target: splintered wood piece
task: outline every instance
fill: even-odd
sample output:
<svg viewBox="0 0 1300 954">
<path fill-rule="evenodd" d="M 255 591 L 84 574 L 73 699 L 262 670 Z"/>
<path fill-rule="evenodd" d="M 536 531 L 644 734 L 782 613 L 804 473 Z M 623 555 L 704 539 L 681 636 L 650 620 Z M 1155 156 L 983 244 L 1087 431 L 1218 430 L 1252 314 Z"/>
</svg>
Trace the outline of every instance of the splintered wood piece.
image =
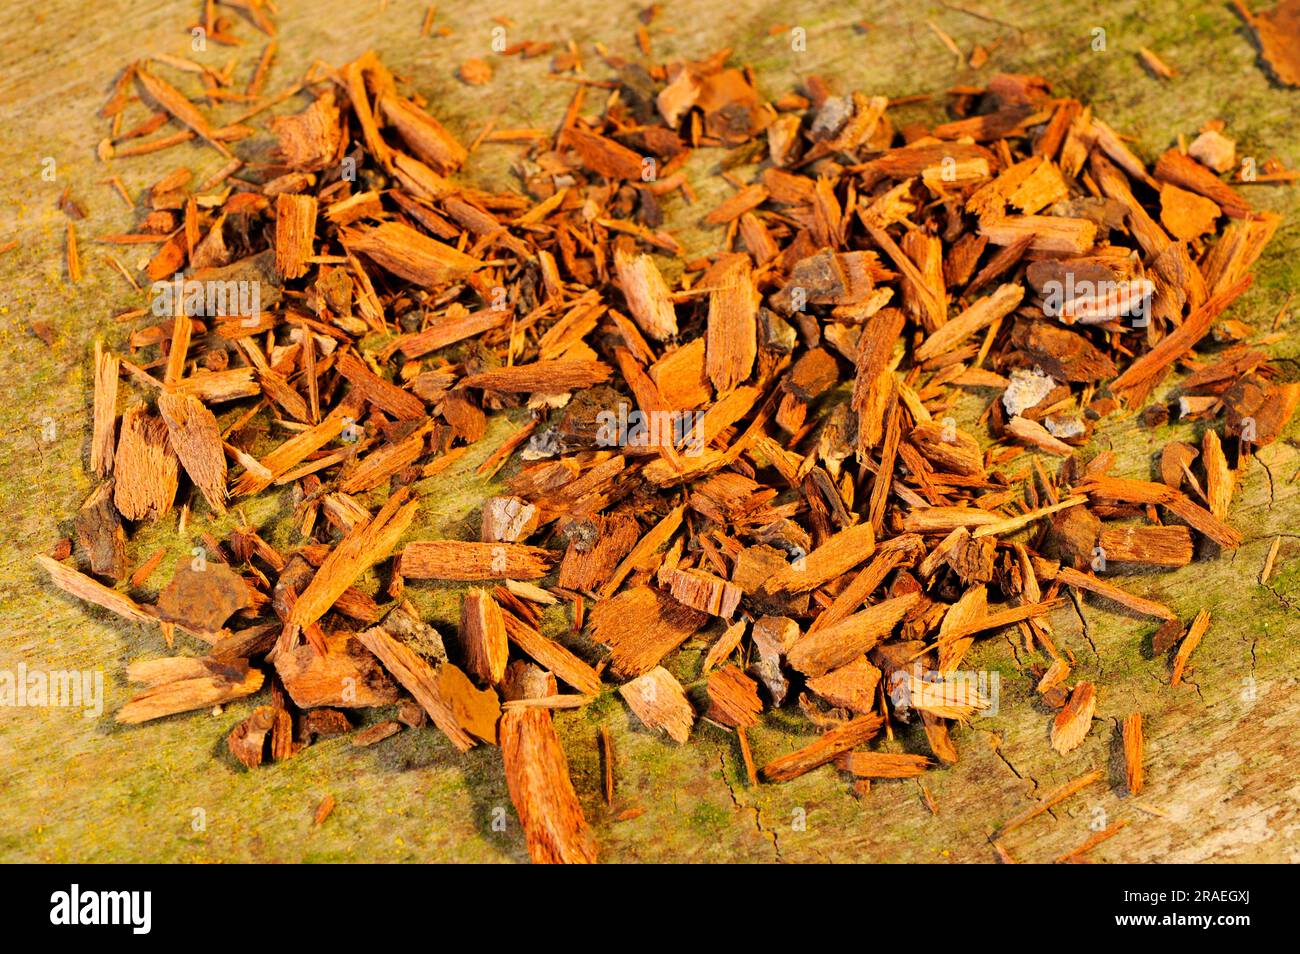
<svg viewBox="0 0 1300 954">
<path fill-rule="evenodd" d="M 508 656 L 508 645 L 504 615 L 500 607 L 484 589 L 472 588 L 465 593 L 462 601 L 460 631 L 467 669 L 482 682 L 492 685 L 499 684 L 504 677 Z"/>
<path fill-rule="evenodd" d="M 572 390 L 591 387 L 609 379 L 612 370 L 609 365 L 593 360 L 553 360 L 490 370 L 471 375 L 461 380 L 461 387 L 510 392 L 557 394 Z"/>
<path fill-rule="evenodd" d="M 152 624 L 158 620 L 126 595 L 103 585 L 95 580 L 44 555 L 36 555 L 35 561 L 46 570 L 54 584 L 71 595 L 99 606 L 131 621 Z"/>
<path fill-rule="evenodd" d="M 1122 725 L 1122 738 L 1126 775 L 1126 787 L 1129 794 L 1135 796 L 1139 794 L 1144 784 L 1144 767 L 1143 760 L 1144 748 L 1143 721 L 1141 712 L 1133 712 L 1125 718 Z"/>
<path fill-rule="evenodd" d="M 1252 285 L 1252 277 L 1248 275 L 1227 289 L 1213 296 L 1191 314 L 1173 331 L 1147 352 L 1138 358 L 1110 385 L 1111 392 L 1123 403 L 1132 409 L 1141 406 L 1175 361 L 1187 354 L 1209 331 L 1213 323 L 1223 311 Z"/>
<path fill-rule="evenodd" d="M 1215 518 L 1222 520 L 1227 516 L 1234 490 L 1234 476 L 1228 465 L 1218 434 L 1213 428 L 1207 428 L 1203 433 L 1201 459 L 1206 478 L 1206 499 L 1208 508 Z"/>
<path fill-rule="evenodd" d="M 955 744 L 952 740 L 947 721 L 923 709 L 920 711 L 922 722 L 928 745 L 936 758 L 948 765 L 956 764 L 959 757 Z"/>
<path fill-rule="evenodd" d="M 878 715 L 864 715 L 828 731 L 813 743 L 770 762 L 761 769 L 759 774 L 764 781 L 777 783 L 789 781 L 832 761 L 838 756 L 870 740 L 879 732 L 884 722 Z"/>
<path fill-rule="evenodd" d="M 170 443 L 167 426 L 160 416 L 150 413 L 144 405 L 136 404 L 123 414 L 114 467 L 114 504 L 125 519 L 135 521 L 158 519 L 171 509 L 178 487 L 178 459 Z"/>
<path fill-rule="evenodd" d="M 1086 492 L 1095 500 L 1099 498 L 1146 505 L 1155 504 L 1164 506 L 1196 530 L 1223 547 L 1230 549 L 1238 547 L 1243 540 L 1239 533 L 1216 518 L 1207 510 L 1194 503 L 1190 498 L 1165 484 L 1124 478 L 1094 477 L 1076 489 Z"/>
<path fill-rule="evenodd" d="M 599 642 L 607 644 L 611 650 L 611 670 L 616 676 L 633 677 L 646 673 L 705 624 L 709 616 L 678 602 L 669 595 L 648 586 L 637 586 L 609 600 L 603 600 L 590 611 L 591 636 Z"/>
<path fill-rule="evenodd" d="M 1062 566 L 1059 571 L 1057 579 L 1062 584 L 1089 591 L 1119 604 L 1136 612 L 1162 619 L 1174 619 L 1175 615 L 1172 610 L 1160 603 L 1137 596 L 1118 586 L 1070 567 Z"/>
<path fill-rule="evenodd" d="M 866 452 L 878 446 L 885 434 L 886 408 L 893 389 L 893 376 L 889 365 L 897 342 L 901 336 L 905 322 L 905 315 L 897 308 L 885 308 L 869 319 L 859 339 L 852 405 L 858 416 L 858 448 L 860 452 Z"/>
<path fill-rule="evenodd" d="M 280 154 L 290 168 L 303 170 L 320 167 L 335 156 L 341 134 L 338 109 L 333 90 L 327 90 L 301 113 L 271 119 L 270 127 L 277 137 Z"/>
<path fill-rule="evenodd" d="M 1063 863 L 1070 862 L 1084 855 L 1093 848 L 1117 834 L 1130 824 L 1128 819 L 1121 819 L 1090 836 L 1074 849 L 1059 856 L 1055 859 L 1056 863 Z"/>
<path fill-rule="evenodd" d="M 284 278 L 291 279 L 300 277 L 307 272 L 307 260 L 312 255 L 318 209 L 316 197 L 307 195 L 281 194 L 276 197 L 275 242 L 275 263 L 277 272 Z"/>
<path fill-rule="evenodd" d="M 509 792 L 521 823 L 530 857 L 534 863 L 595 863 L 597 856 L 596 847 L 570 778 L 568 763 L 548 710 L 540 706 L 504 710 L 500 723 L 500 747 Z M 547 680 L 522 677 L 507 680 L 509 698 L 537 698 L 544 694 Z M 516 667 L 527 668 L 527 664 L 515 663 Z"/>
<path fill-rule="evenodd" d="M 1294 2 L 1280 2 L 1267 10 L 1252 14 L 1244 3 L 1236 3 L 1236 9 L 1254 33 L 1260 47 L 1263 58 L 1274 76 L 1281 83 L 1294 87 L 1300 86 L 1300 53 L 1295 46 L 1295 24 L 1297 15 Z"/>
<path fill-rule="evenodd" d="M 615 268 L 619 286 L 623 292 L 633 319 L 644 332 L 656 341 L 663 341 L 678 334 L 677 320 L 669 289 L 652 257 L 647 254 L 631 255 L 616 247 L 615 252 Z"/>
<path fill-rule="evenodd" d="M 477 744 L 470 728 L 475 723 L 465 717 L 463 700 L 457 700 L 446 691 L 451 684 L 440 679 L 441 669 L 456 668 L 445 662 L 437 671 L 406 645 L 398 641 L 383 628 L 378 626 L 357 633 L 358 640 L 379 659 L 389 674 L 419 702 L 436 726 L 443 731 L 458 750 L 466 751 Z M 481 704 L 473 695 L 466 697 L 486 709 L 493 705 L 499 709 L 496 693 L 488 689 Z M 487 736 L 483 741 L 496 742 L 495 732 Z M 469 686 L 471 694 L 478 692 Z"/>
<path fill-rule="evenodd" d="M 1051 732 L 1051 744 L 1058 753 L 1064 754 L 1078 747 L 1089 731 L 1096 703 L 1095 687 L 1090 681 L 1080 681 L 1075 687 L 1065 705 L 1055 718 Z"/>
<path fill-rule="evenodd" d="M 757 313 L 760 297 L 753 283 L 752 271 L 749 256 L 737 255 L 729 258 L 725 264 L 716 268 L 716 283 L 710 292 L 706 338 L 706 370 L 715 390 L 721 395 L 743 383 L 750 377 L 757 352 Z"/>
<path fill-rule="evenodd" d="M 916 351 L 916 360 L 923 361 L 945 354 L 970 336 L 979 332 L 1008 315 L 1018 307 L 1026 292 L 1022 285 L 1010 283 L 1003 285 L 989 295 L 978 300 L 959 315 L 941 326 L 928 337 Z"/>
<path fill-rule="evenodd" d="M 309 645 L 299 645 L 290 650 L 277 652 L 274 661 L 276 673 L 296 706 L 301 709 L 335 706 L 358 708 L 390 705 L 399 701 L 398 687 L 381 667 L 377 659 L 352 634 L 341 632 L 327 636 L 324 653 Z"/>
<path fill-rule="evenodd" d="M 380 378 L 357 355 L 347 352 L 339 356 L 335 365 L 339 372 L 352 386 L 354 396 L 366 401 L 399 419 L 406 420 L 417 420 L 425 416 L 426 410 L 423 402 L 413 394 Z"/>
<path fill-rule="evenodd" d="M 669 575 L 667 582 L 672 596 L 681 604 L 728 620 L 734 613 L 743 594 L 738 586 L 704 571 L 696 569 L 676 570 Z"/>
<path fill-rule="evenodd" d="M 231 487 L 231 496 L 244 496 L 258 492 L 271 485 L 274 481 L 331 441 L 340 437 L 348 427 L 354 425 L 358 411 L 352 404 L 343 403 L 338 406 L 318 424 L 285 441 L 259 461 L 254 461 L 257 467 L 251 467 L 245 462 L 246 471 Z"/>
<path fill-rule="evenodd" d="M 856 613 L 839 622 L 810 633 L 801 638 L 788 653 L 787 660 L 790 666 L 809 677 L 820 676 L 840 667 L 863 655 L 891 631 L 907 612 L 917 604 L 921 594 L 914 592 L 887 600 Z"/>
<path fill-rule="evenodd" d="M 464 146 L 431 115 L 414 104 L 391 94 L 380 96 L 378 105 L 385 118 L 415 155 L 441 175 L 450 175 L 459 169 L 468 157 L 468 153 Z"/>
<path fill-rule="evenodd" d="M 694 712 L 681 685 L 665 668 L 657 667 L 618 688 L 619 693 L 638 717 L 648 728 L 661 730 L 678 743 L 685 744 L 694 723 Z"/>
<path fill-rule="evenodd" d="M 908 434 L 908 441 L 932 464 L 941 472 L 976 477 L 984 477 L 983 454 L 975 438 L 959 429 L 935 422 L 920 423 Z"/>
<path fill-rule="evenodd" d="M 1173 237 L 1183 241 L 1191 241 L 1214 230 L 1222 209 L 1211 200 L 1166 182 L 1160 190 L 1161 203 L 1160 220 Z"/>
<path fill-rule="evenodd" d="M 171 446 L 185 471 L 216 514 L 224 514 L 226 510 L 226 462 L 219 425 L 214 415 L 197 399 L 187 395 L 162 392 L 158 398 L 158 408 L 167 428 Z"/>
<path fill-rule="evenodd" d="M 733 728 L 741 728 L 757 724 L 763 706 L 757 692 L 757 683 L 742 672 L 738 667 L 731 665 L 710 674 L 707 684 L 707 692 L 711 707 L 706 715 L 711 720 Z"/>
<path fill-rule="evenodd" d="M 581 592 L 591 592 L 599 589 L 613 572 L 619 561 L 623 559 L 636 543 L 640 535 L 639 526 L 635 519 L 620 514 L 608 517 L 597 517 L 592 520 L 598 535 L 590 546 L 580 533 L 571 538 L 562 561 L 557 585 L 561 588 Z"/>
<path fill-rule="evenodd" d="M 481 267 L 483 262 L 423 234 L 408 226 L 398 222 L 386 222 L 378 226 L 344 230 L 341 235 L 341 241 L 351 252 L 364 254 L 386 270 L 422 287 L 437 288 L 448 282 L 467 276 Z"/>
<path fill-rule="evenodd" d="M 612 140 L 571 125 L 563 131 L 560 144 L 574 150 L 585 167 L 609 179 L 640 180 L 643 168 L 642 157 L 630 149 Z"/>
<path fill-rule="evenodd" d="M 918 669 L 907 671 L 897 671 L 892 674 L 890 682 L 890 692 L 908 707 L 936 718 L 966 721 L 981 710 L 988 708 L 991 702 L 980 694 L 978 684 L 974 679 L 948 678 L 933 680 L 925 677 Z"/>
<path fill-rule="evenodd" d="M 1213 202 L 1226 214 L 1234 218 L 1248 218 L 1252 213 L 1252 208 L 1239 193 L 1203 165 L 1176 148 L 1171 148 L 1161 155 L 1154 168 L 1155 178 L 1198 194 Z"/>
<path fill-rule="evenodd" d="M 669 541 L 681 526 L 686 508 L 683 503 L 670 511 L 657 524 L 644 534 L 601 589 L 599 595 L 606 599 L 613 595 L 625 579 L 635 570 L 641 568 L 652 560 L 657 551 Z"/>
<path fill-rule="evenodd" d="M 763 586 L 764 592 L 772 594 L 806 592 L 817 588 L 863 562 L 871 556 L 875 548 L 875 533 L 870 523 L 863 523 L 843 530 L 830 537 L 820 546 L 774 573 Z"/>
<path fill-rule="evenodd" d="M 594 669 L 559 643 L 549 638 L 511 613 L 503 613 L 507 636 L 522 652 L 561 680 L 585 695 L 592 696 L 598 695 L 601 690 L 600 677 Z"/>
<path fill-rule="evenodd" d="M 980 584 L 970 586 L 966 591 L 945 613 L 938 633 L 939 657 L 938 671 L 942 673 L 951 673 L 957 670 L 974 640 L 974 633 L 964 634 L 965 630 L 988 616 L 987 586 Z"/>
<path fill-rule="evenodd" d="M 807 679 L 807 688 L 833 706 L 845 708 L 860 714 L 869 714 L 875 707 L 877 690 L 882 676 L 881 671 L 866 658 L 862 657 L 819 676 Z"/>
<path fill-rule="evenodd" d="M 1190 530 L 1184 526 L 1103 528 L 1097 542 L 1107 563 L 1135 564 L 1168 567 L 1178 567 L 1188 565 L 1194 557 L 1194 548 Z"/>
<path fill-rule="evenodd" d="M 1041 695 L 1045 695 L 1056 687 L 1061 685 L 1068 677 L 1071 671 L 1070 665 L 1065 660 L 1057 658 L 1053 661 L 1040 679 L 1035 690 Z"/>
<path fill-rule="evenodd" d="M 895 754 L 875 752 L 850 752 L 839 757 L 837 764 L 846 771 L 860 778 L 898 779 L 913 778 L 924 774 L 932 761 L 925 756 L 912 754 Z"/>
<path fill-rule="evenodd" d="M 230 157 L 230 151 L 215 138 L 215 132 L 203 114 L 177 89 L 151 73 L 142 65 L 137 63 L 134 67 L 133 74 L 141 83 L 149 97 L 176 119 L 214 147 L 225 156 Z"/>
<path fill-rule="evenodd" d="M 728 657 L 740 643 L 747 629 L 747 622 L 742 619 L 728 627 L 714 644 L 710 648 L 702 665 L 701 675 L 706 675 Z"/>
<path fill-rule="evenodd" d="M 424 330 L 399 338 L 396 346 L 408 358 L 417 358 L 464 340 L 496 329 L 510 320 L 511 314 L 508 310 L 495 310 L 489 308 L 454 319 L 449 318 L 431 325 Z"/>
<path fill-rule="evenodd" d="M 116 412 L 120 362 L 117 356 L 103 349 L 102 342 L 96 340 L 94 347 L 94 376 L 93 419 L 90 458 L 90 465 L 93 472 L 100 477 L 107 477 L 113 469 L 116 434 Z"/>
<path fill-rule="evenodd" d="M 334 810 L 336 806 L 336 799 L 331 794 L 326 794 L 318 804 L 313 816 L 313 823 L 317 826 L 321 826 Z"/>
<path fill-rule="evenodd" d="M 386 445 L 366 455 L 355 467 L 342 476 L 339 482 L 339 490 L 346 494 L 357 494 L 387 484 L 393 475 L 414 464 L 424 454 L 427 437 L 432 425 L 427 423 L 398 442 Z"/>
<path fill-rule="evenodd" d="M 404 502 L 406 494 L 402 492 L 391 497 L 371 521 L 359 524 L 332 550 L 306 588 L 296 600 L 286 620 L 289 624 L 305 628 L 316 622 L 358 578 L 361 574 L 390 554 L 414 517 L 419 500 Z"/>
<path fill-rule="evenodd" d="M 355 747 L 369 747 L 391 737 L 401 731 L 403 725 L 398 721 L 387 720 L 370 726 L 354 734 L 351 739 L 351 744 Z"/>
<path fill-rule="evenodd" d="M 1210 613 L 1202 608 L 1197 614 L 1188 628 L 1187 632 L 1179 646 L 1173 665 L 1170 686 L 1175 687 L 1181 683 L 1189 657 L 1199 644 L 1208 629 L 1210 622 Z"/>
<path fill-rule="evenodd" d="M 1272 574 L 1280 547 L 1282 539 L 1280 535 L 1274 537 L 1273 541 L 1267 554 L 1262 568 L 1258 578 L 1261 585 L 1267 585 Z"/>
<path fill-rule="evenodd" d="M 1005 426 L 1006 434 L 1021 442 L 1061 457 L 1073 456 L 1074 448 L 1053 436 L 1044 426 L 1035 421 L 1016 415 Z"/>
<path fill-rule="evenodd" d="M 171 715 L 219 705 L 253 694 L 261 688 L 264 678 L 261 671 L 249 666 L 247 659 L 219 659 L 212 657 L 166 657 L 155 660 L 132 663 L 128 668 L 128 681 L 145 684 L 148 688 L 134 696 L 119 711 L 115 719 L 122 724 L 136 724 Z"/>
<path fill-rule="evenodd" d="M 991 221 L 981 221 L 979 230 L 993 244 L 1003 246 L 1014 245 L 1029 237 L 1029 251 L 1080 256 L 1089 251 L 1094 246 L 1098 225 L 1089 219 L 1049 215 L 1024 215 L 1006 217 Z"/>
<path fill-rule="evenodd" d="M 657 388 L 665 406 L 671 409 L 691 409 L 706 403 L 711 399 L 712 394 L 706 370 L 705 340 L 698 338 L 666 354 L 648 368 L 646 372 Z"/>
<path fill-rule="evenodd" d="M 902 520 L 902 529 L 911 533 L 948 533 L 959 528 L 981 527 L 1001 523 L 1002 519 L 998 515 L 974 507 L 936 506 L 906 512 Z"/>
<path fill-rule="evenodd" d="M 400 575 L 408 579 L 430 579 L 472 581 L 515 579 L 535 579 L 545 576 L 554 557 L 553 552 L 537 547 L 508 543 L 449 541 L 423 541 L 408 543 L 402 551 L 398 566 Z"/>
</svg>

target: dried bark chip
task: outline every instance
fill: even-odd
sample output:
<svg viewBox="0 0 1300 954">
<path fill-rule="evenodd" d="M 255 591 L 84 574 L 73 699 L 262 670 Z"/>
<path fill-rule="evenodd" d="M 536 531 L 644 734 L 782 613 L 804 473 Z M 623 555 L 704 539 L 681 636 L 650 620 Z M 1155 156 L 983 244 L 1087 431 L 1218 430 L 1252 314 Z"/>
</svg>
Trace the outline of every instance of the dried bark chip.
<svg viewBox="0 0 1300 954">
<path fill-rule="evenodd" d="M 241 576 L 225 564 L 214 559 L 186 555 L 178 558 L 175 571 L 170 581 L 159 593 L 157 607 L 162 619 L 180 624 L 189 630 L 199 633 L 218 633 L 232 614 L 250 604 L 249 588 Z"/>
<path fill-rule="evenodd" d="M 275 724 L 277 710 L 271 706 L 259 706 L 245 719 L 233 729 L 227 738 L 227 747 L 231 754 L 246 767 L 252 769 L 262 764 L 271 732 Z"/>
<path fill-rule="evenodd" d="M 482 266 L 483 262 L 425 235 L 406 225 L 396 222 L 386 222 L 379 226 L 363 227 L 343 232 L 341 240 L 351 251 L 362 253 L 393 274 L 424 287 L 437 288 L 448 282 L 470 275 Z"/>
<path fill-rule="evenodd" d="M 680 745 L 687 741 L 694 720 L 694 712 L 681 685 L 665 668 L 657 667 L 620 687 L 618 691 L 632 710 L 648 728 L 661 730 Z"/>
<path fill-rule="evenodd" d="M 732 256 L 718 277 L 717 286 L 710 292 L 706 346 L 706 368 L 714 388 L 720 394 L 730 391 L 749 378 L 757 352 L 757 312 L 759 296 L 753 284 L 751 265 L 747 256 Z"/>
<path fill-rule="evenodd" d="M 678 602 L 669 595 L 648 586 L 639 586 L 597 604 L 590 614 L 592 638 L 611 647 L 611 671 L 620 676 L 638 676 L 652 669 L 670 652 L 679 646 L 705 623 L 707 615 Z"/>
<path fill-rule="evenodd" d="M 912 593 L 882 602 L 854 614 L 840 622 L 808 634 L 801 638 L 788 653 L 788 663 L 795 669 L 811 677 L 819 676 L 845 665 L 864 654 L 891 631 L 907 612 L 917 604 L 920 594 Z"/>
<path fill-rule="evenodd" d="M 470 85 L 485 85 L 492 80 L 492 67 L 483 59 L 471 58 L 462 63 L 458 70 L 458 75 L 462 81 Z"/>
<path fill-rule="evenodd" d="M 1122 725 L 1122 743 L 1125 760 L 1126 778 L 1126 788 L 1130 795 L 1139 795 L 1144 783 L 1144 742 L 1142 713 L 1134 712 L 1125 718 Z"/>
<path fill-rule="evenodd" d="M 536 579 L 546 575 L 554 555 L 549 550 L 520 544 L 459 541 L 424 541 L 408 543 L 403 550 L 399 563 L 399 572 L 407 579 L 433 579 L 475 581 L 497 579 Z"/>
<path fill-rule="evenodd" d="M 742 596 L 742 590 L 733 584 L 714 575 L 698 569 L 676 570 L 668 578 L 669 591 L 676 600 L 684 605 L 728 620 L 734 614 Z"/>
<path fill-rule="evenodd" d="M 925 773 L 931 762 L 927 757 L 913 754 L 895 754 L 875 752 L 850 752 L 840 757 L 837 764 L 850 773 L 860 778 L 900 779 L 917 777 Z"/>
<path fill-rule="evenodd" d="M 678 334 L 677 318 L 669 290 L 653 258 L 645 254 L 633 256 L 616 247 L 614 257 L 617 279 L 633 318 L 643 331 L 659 342 Z"/>
<path fill-rule="evenodd" d="M 130 664 L 127 675 L 130 681 L 147 684 L 147 688 L 130 699 L 117 714 L 116 721 L 126 724 L 135 724 L 179 713 L 208 708 L 253 694 L 261 688 L 264 677 L 260 670 L 250 667 L 246 659 L 219 659 L 212 657 L 165 657 L 155 660 Z"/>
<path fill-rule="evenodd" d="M 170 443 L 167 426 L 160 416 L 150 413 L 144 405 L 136 404 L 123 414 L 115 460 L 114 504 L 125 519 L 135 521 L 160 518 L 171 509 L 178 486 L 178 459 Z"/>
<path fill-rule="evenodd" d="M 733 664 L 710 674 L 707 685 L 707 691 L 711 706 L 706 716 L 712 720 L 734 728 L 741 728 L 757 724 L 763 707 L 757 692 L 757 684 Z"/>
<path fill-rule="evenodd" d="M 119 516 L 113 502 L 113 482 L 109 481 L 100 485 L 83 504 L 75 519 L 77 544 L 86 555 L 93 574 L 116 582 L 126 575 L 126 536 Z"/>
<path fill-rule="evenodd" d="M 500 683 L 504 676 L 508 657 L 508 647 L 505 620 L 500 607 L 484 589 L 474 588 L 466 592 L 462 601 L 460 635 L 469 671 L 483 683 L 494 685 Z"/>
<path fill-rule="evenodd" d="M 881 679 L 881 671 L 866 658 L 862 657 L 824 674 L 807 680 L 807 688 L 834 706 L 841 707 L 860 714 L 869 714 L 874 710 L 877 700 L 876 692 Z"/>
<path fill-rule="evenodd" d="M 1063 709 L 1057 715 L 1053 723 L 1051 734 L 1051 744 L 1058 753 L 1065 754 L 1079 746 L 1089 731 L 1096 703 L 1096 693 L 1093 684 L 1087 681 L 1080 681 L 1075 687 Z"/>
<path fill-rule="evenodd" d="M 325 653 L 321 653 L 314 646 L 304 645 L 277 653 L 274 662 L 276 672 L 294 704 L 302 710 L 325 706 L 360 708 L 395 704 L 399 698 L 399 688 L 380 666 L 378 661 L 352 634 L 341 632 L 327 637 Z"/>
<path fill-rule="evenodd" d="M 318 209 L 316 198 L 312 196 L 281 194 L 276 197 L 275 259 L 277 271 L 283 278 L 290 279 L 301 277 L 307 270 L 307 259 L 312 255 Z"/>
<path fill-rule="evenodd" d="M 1174 660 L 1170 686 L 1175 687 L 1181 683 L 1189 658 L 1208 630 L 1211 618 L 1208 610 L 1201 610 L 1192 621 L 1180 644 Z"/>
<path fill-rule="evenodd" d="M 594 863 L 597 858 L 597 849 L 571 781 L 567 759 L 554 728 L 550 713 L 544 708 L 526 707 L 502 712 L 500 727 L 500 746 L 510 796 L 520 818 L 530 856 L 535 863 Z M 534 698 L 543 693 L 525 687 L 538 681 L 517 673 L 507 680 L 507 693 L 512 698 Z M 534 668 L 516 662 L 517 669 Z"/>
<path fill-rule="evenodd" d="M 760 770 L 760 776 L 764 781 L 776 783 L 789 781 L 832 761 L 838 756 L 870 740 L 880 731 L 883 721 L 878 715 L 864 715 L 829 731 L 816 741 L 802 748 L 770 762 Z"/>
<path fill-rule="evenodd" d="M 1218 205 L 1209 199 L 1166 182 L 1161 189 L 1161 222 L 1175 238 L 1185 241 L 1190 241 L 1214 230 L 1221 211 Z"/>
<path fill-rule="evenodd" d="M 227 472 L 220 428 L 214 415 L 197 399 L 189 395 L 165 393 L 159 394 L 158 407 L 167 428 L 171 446 L 185 471 L 213 510 L 220 515 L 225 513 Z"/>
<path fill-rule="evenodd" d="M 368 727 L 356 733 L 352 737 L 351 742 L 354 747 L 368 747 L 391 737 L 401 731 L 403 725 L 396 721 L 387 720 Z"/>
</svg>

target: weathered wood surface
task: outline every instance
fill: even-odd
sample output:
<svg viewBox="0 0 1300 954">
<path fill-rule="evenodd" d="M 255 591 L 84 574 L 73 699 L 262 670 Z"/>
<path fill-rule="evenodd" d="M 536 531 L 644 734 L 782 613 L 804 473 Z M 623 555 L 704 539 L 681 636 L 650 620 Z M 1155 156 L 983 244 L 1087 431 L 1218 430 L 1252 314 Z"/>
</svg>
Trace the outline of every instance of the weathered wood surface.
<svg viewBox="0 0 1300 954">
<path fill-rule="evenodd" d="M 108 316 L 144 302 L 102 260 L 91 236 L 125 230 L 134 216 L 101 180 L 119 173 L 134 195 L 181 162 L 206 176 L 223 160 L 196 145 L 104 167 L 93 153 L 103 125 L 91 120 L 123 63 L 148 53 L 169 52 L 224 66 L 229 49 L 189 50 L 194 2 L 17 0 L 0 23 L 0 161 L 0 239 L 22 243 L 0 259 L 0 379 L 6 382 L 7 423 L 0 430 L 0 668 L 104 669 L 104 711 L 88 719 L 74 709 L 0 709 L 0 859 L 45 861 L 526 860 L 497 753 L 482 747 L 462 756 L 435 730 L 408 731 L 373 748 L 353 748 L 345 737 L 319 742 L 294 759 L 246 773 L 225 753 L 223 737 L 261 701 L 255 696 L 212 716 L 197 714 L 130 729 L 111 722 L 127 696 L 126 663 L 167 654 L 161 634 L 74 603 L 42 582 L 30 557 L 72 531 L 72 516 L 93 487 L 88 473 L 92 335 L 117 346 L 125 333 Z M 1099 689 L 1097 718 L 1083 746 L 1062 758 L 1049 748 L 1049 723 L 1006 638 L 983 641 L 969 663 L 1001 674 L 999 713 L 954 734 L 962 761 L 925 776 L 939 813 L 929 813 L 916 780 L 876 782 L 866 800 L 854 799 L 848 778 L 828 766 L 787 784 L 747 788 L 736 738 L 702 722 L 686 747 L 646 730 L 612 691 L 584 711 L 555 713 L 575 784 L 606 859 L 993 861 L 988 835 L 1044 792 L 1095 767 L 1105 779 L 1005 838 L 1005 847 L 1020 861 L 1051 860 L 1119 817 L 1132 823 L 1093 857 L 1125 861 L 1300 860 L 1300 689 L 1293 664 L 1300 647 L 1300 458 L 1293 429 L 1247 472 L 1229 519 L 1247 538 L 1235 557 L 1128 580 L 1134 591 L 1165 600 L 1185 620 L 1206 606 L 1216 619 L 1183 686 L 1170 690 L 1165 661 L 1147 658 L 1152 623 L 1084 603 L 1085 628 L 1072 608 L 1055 614 L 1056 633 Z M 963 48 L 1000 41 L 983 71 L 957 67 L 914 3 L 889 0 L 863 7 L 736 0 L 720 18 L 713 0 L 671 0 L 651 32 L 657 56 L 701 57 L 724 45 L 757 68 L 764 90 L 782 92 L 799 76 L 817 71 L 848 89 L 897 96 L 979 82 L 998 68 L 1042 72 L 1093 105 L 1147 159 L 1212 117 L 1224 118 L 1244 153 L 1300 165 L 1293 121 L 1300 94 L 1270 85 L 1240 24 L 1225 4 L 1176 0 L 1102 2 L 1061 17 L 1058 4 L 1038 2 L 937 5 L 929 14 Z M 316 59 L 337 64 L 375 46 L 465 142 L 492 116 L 503 126 L 552 125 L 574 87 L 546 76 L 547 60 L 500 59 L 491 52 L 492 15 L 509 14 L 508 40 L 576 38 L 596 78 L 605 74 L 591 43 L 632 58 L 639 3 L 506 2 L 490 8 L 463 0 L 437 4 L 451 37 L 419 37 L 424 3 L 281 0 L 280 52 L 267 89 L 281 89 Z M 471 537 L 479 504 L 492 490 L 472 472 L 511 429 L 498 420 L 485 440 L 445 473 L 419 487 L 429 498 L 410 538 Z M 1300 199 L 1294 189 L 1255 186 L 1249 198 L 1288 216 L 1236 316 L 1266 328 L 1300 278 Z M 1103 427 L 1096 442 L 1118 454 L 1117 475 L 1147 477 L 1165 440 L 1199 438 L 1198 427 L 1143 428 L 1130 419 Z M 695 159 L 700 207 L 671 206 L 676 233 L 694 252 L 710 249 L 721 232 L 698 224 L 726 190 L 703 174 L 717 158 Z M 1140 798 L 1124 796 L 1118 724 L 1134 709 L 1145 713 L 1147 784 Z M 794 713 L 771 717 L 748 732 L 758 765 L 806 743 L 807 721 Z M 90 214 L 80 225 L 84 281 L 70 285 L 63 266 L 64 220 L 54 201 L 69 183 Z M 413 583 L 407 594 L 445 634 L 456 630 L 460 585 Z M 182 539 L 169 521 L 128 542 L 129 568 L 163 544 L 178 556 L 195 544 L 201 521 Z M 610 727 L 618 756 L 615 808 L 603 807 L 597 726 Z M 670 661 L 673 674 L 691 691 L 714 631 L 711 627 Z M 501 180 L 518 149 L 488 144 L 470 159 L 470 175 Z M 245 504 L 244 513 L 261 526 L 289 513 L 288 490 Z M 465 88 L 453 72 L 469 56 L 492 60 L 496 75 L 487 87 Z M 1145 45 L 1181 71 L 1174 81 L 1152 79 L 1135 59 Z M 897 726 L 889 751 L 922 751 L 918 727 Z M 1269 587 L 1256 582 L 1272 538 L 1285 537 Z M 313 810 L 328 791 L 339 806 L 324 826 L 312 827 Z M 778 23 L 806 30 L 806 51 L 792 51 L 789 32 L 768 33 Z M 1300 357 L 1295 317 L 1275 354 Z M 29 321 L 48 321 L 55 335 L 49 347 L 30 331 Z M 248 57 L 255 59 L 263 39 L 242 23 Z M 1092 50 L 1095 27 L 1107 30 L 1107 50 Z M 987 398 L 976 397 L 960 409 L 970 421 Z M 56 181 L 41 178 L 43 158 L 56 160 Z M 496 808 L 506 811 L 505 831 L 492 827 Z"/>
</svg>

